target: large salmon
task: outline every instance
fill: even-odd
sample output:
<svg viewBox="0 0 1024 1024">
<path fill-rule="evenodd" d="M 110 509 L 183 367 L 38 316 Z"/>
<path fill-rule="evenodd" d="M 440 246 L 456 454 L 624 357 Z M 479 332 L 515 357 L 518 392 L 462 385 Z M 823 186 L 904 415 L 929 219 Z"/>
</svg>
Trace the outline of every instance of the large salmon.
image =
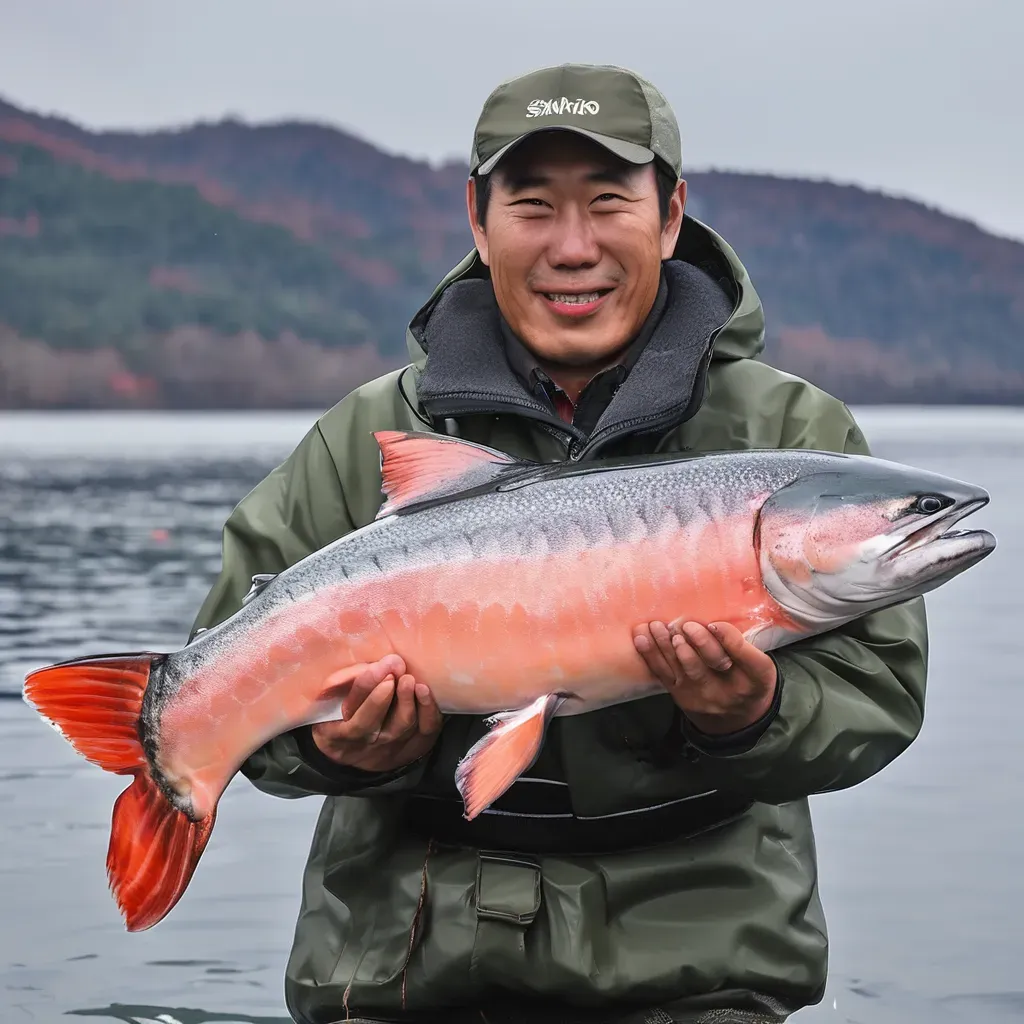
<svg viewBox="0 0 1024 1024">
<path fill-rule="evenodd" d="M 485 810 L 536 758 L 550 717 L 575 714 L 659 692 L 633 642 L 633 627 L 653 620 L 729 620 L 763 651 L 836 627 L 860 615 L 933 589 L 982 559 L 996 546 L 989 532 L 952 532 L 952 525 L 988 502 L 987 492 L 968 484 L 873 458 L 794 450 L 763 450 L 574 465 L 523 464 L 488 448 L 427 434 L 379 432 L 385 502 L 376 520 L 271 578 L 257 577 L 241 610 L 172 654 L 125 654 L 70 661 L 30 673 L 24 695 L 90 762 L 135 779 L 115 803 L 107 862 L 110 884 L 130 930 L 146 929 L 164 917 L 184 892 L 210 835 L 219 797 L 244 760 L 267 740 L 304 724 L 339 718 L 342 698 L 359 670 L 391 653 L 400 654 L 414 678 L 430 686 L 442 713 L 495 715 L 491 729 L 460 762 L 456 780 L 469 818 Z"/>
</svg>

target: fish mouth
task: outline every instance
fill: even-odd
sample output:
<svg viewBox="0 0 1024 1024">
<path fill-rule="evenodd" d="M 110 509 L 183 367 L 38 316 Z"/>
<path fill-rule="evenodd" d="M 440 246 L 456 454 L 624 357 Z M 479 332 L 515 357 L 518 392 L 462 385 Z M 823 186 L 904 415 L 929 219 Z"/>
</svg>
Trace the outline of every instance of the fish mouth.
<svg viewBox="0 0 1024 1024">
<path fill-rule="evenodd" d="M 995 537 L 986 530 L 963 530 L 951 529 L 955 524 L 988 504 L 990 499 L 986 494 L 940 511 L 916 528 L 900 533 L 884 557 L 885 561 L 890 562 L 928 546 L 930 552 L 936 555 L 935 562 L 943 565 L 989 553 L 995 546 Z"/>
</svg>

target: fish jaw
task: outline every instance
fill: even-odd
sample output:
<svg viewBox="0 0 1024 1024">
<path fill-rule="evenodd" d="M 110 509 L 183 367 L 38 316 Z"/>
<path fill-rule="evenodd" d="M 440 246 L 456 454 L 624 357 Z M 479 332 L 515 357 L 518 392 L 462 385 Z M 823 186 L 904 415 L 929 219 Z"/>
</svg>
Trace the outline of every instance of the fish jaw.
<svg viewBox="0 0 1024 1024">
<path fill-rule="evenodd" d="M 987 530 L 953 530 L 954 524 L 984 507 L 990 501 L 987 494 L 939 512 L 917 529 L 906 532 L 880 559 L 895 576 L 912 582 L 919 594 L 930 592 L 979 562 L 993 552 L 997 545 L 996 537 Z"/>
<path fill-rule="evenodd" d="M 994 550 L 997 541 L 987 530 L 959 531 L 951 527 L 987 504 L 990 496 L 982 488 L 933 473 L 872 458 L 848 456 L 825 472 L 809 473 L 767 497 L 759 513 L 756 534 L 758 557 L 766 590 L 809 634 L 825 631 L 872 611 L 930 592 L 981 561 Z"/>
</svg>

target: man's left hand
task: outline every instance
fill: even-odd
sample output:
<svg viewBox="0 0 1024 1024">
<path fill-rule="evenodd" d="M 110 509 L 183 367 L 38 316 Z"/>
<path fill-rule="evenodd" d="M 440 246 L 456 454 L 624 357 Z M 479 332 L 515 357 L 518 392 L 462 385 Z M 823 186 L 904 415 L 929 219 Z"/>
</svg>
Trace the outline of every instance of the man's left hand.
<svg viewBox="0 0 1024 1024">
<path fill-rule="evenodd" d="M 724 735 L 742 730 L 756 722 L 768 712 L 773 703 L 777 682 L 777 670 L 773 660 L 746 640 L 736 627 L 726 622 L 713 622 L 706 626 L 697 622 L 683 620 L 668 626 L 656 621 L 634 629 L 634 643 L 654 677 L 664 685 L 686 717 L 700 732 L 710 735 Z"/>
</svg>

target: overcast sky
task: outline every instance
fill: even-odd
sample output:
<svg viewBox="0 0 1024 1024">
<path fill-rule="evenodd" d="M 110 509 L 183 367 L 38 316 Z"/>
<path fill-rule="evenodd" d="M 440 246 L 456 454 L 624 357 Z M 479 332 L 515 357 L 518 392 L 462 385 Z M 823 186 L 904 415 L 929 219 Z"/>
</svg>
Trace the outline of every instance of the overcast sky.
<svg viewBox="0 0 1024 1024">
<path fill-rule="evenodd" d="M 680 122 L 686 165 L 775 172 L 857 183 L 916 198 L 969 218 L 996 232 L 1024 239 L 1024 0 L 506 0 L 175 0 L 0 0 L 0 96 L 38 111 L 65 115 L 87 126 L 129 128 L 173 125 L 232 114 L 254 122 L 298 116 L 343 126 L 388 150 L 437 159 L 454 155 L 465 160 L 480 104 L 497 81 L 533 67 L 568 61 L 627 64 L 653 80 L 669 98 Z"/>
</svg>

